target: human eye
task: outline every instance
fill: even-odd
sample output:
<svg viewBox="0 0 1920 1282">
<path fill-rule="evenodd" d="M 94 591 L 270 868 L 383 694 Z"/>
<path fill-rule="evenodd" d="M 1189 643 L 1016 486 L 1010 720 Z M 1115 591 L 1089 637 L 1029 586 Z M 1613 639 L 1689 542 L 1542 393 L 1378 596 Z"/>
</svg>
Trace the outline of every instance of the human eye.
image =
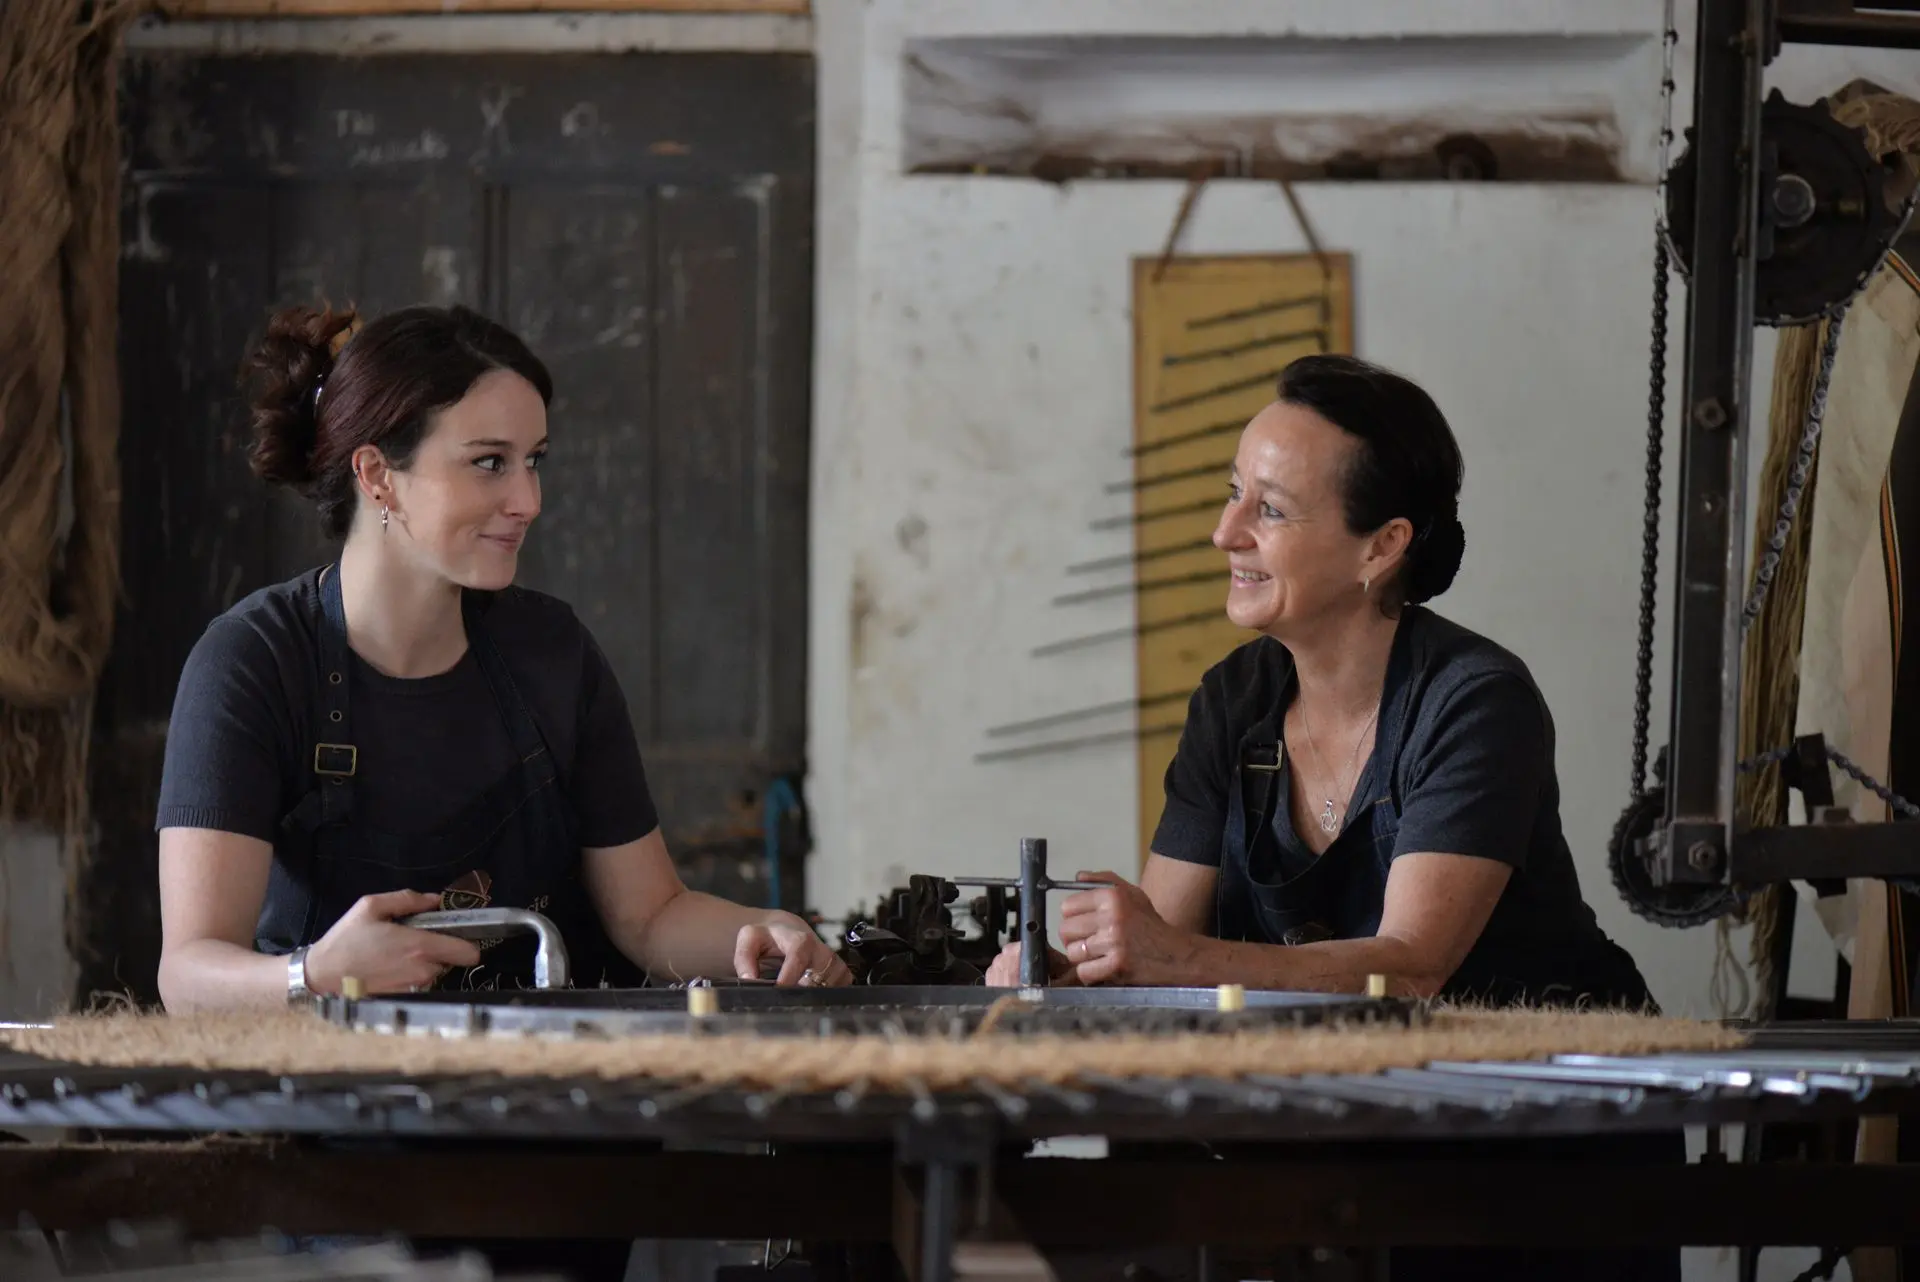
<svg viewBox="0 0 1920 1282">
<path fill-rule="evenodd" d="M 547 450 L 542 449 L 532 453 L 528 456 L 527 465 L 529 470 L 538 472 L 547 457 Z"/>
<path fill-rule="evenodd" d="M 497 453 L 479 457 L 473 460 L 474 465 L 489 473 L 498 474 L 504 469 L 505 461 L 503 456 Z"/>
<path fill-rule="evenodd" d="M 1260 506 L 1260 512 L 1262 516 L 1268 519 L 1282 519 L 1283 514 L 1270 503 L 1262 502 Z"/>
</svg>

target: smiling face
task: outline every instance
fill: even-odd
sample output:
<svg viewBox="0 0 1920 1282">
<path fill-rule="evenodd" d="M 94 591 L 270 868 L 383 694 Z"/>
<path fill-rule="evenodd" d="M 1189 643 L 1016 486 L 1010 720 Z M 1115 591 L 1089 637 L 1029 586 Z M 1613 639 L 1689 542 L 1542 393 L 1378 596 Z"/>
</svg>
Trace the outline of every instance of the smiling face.
<svg viewBox="0 0 1920 1282">
<path fill-rule="evenodd" d="M 374 447 L 360 470 L 377 497 L 369 518 L 378 523 L 382 498 L 391 509 L 389 529 L 369 532 L 390 541 L 404 538 L 404 554 L 419 566 L 463 587 L 495 591 L 513 583 L 519 549 L 542 504 L 538 468 L 547 451 L 547 409 L 534 385 L 511 371 L 492 370 L 481 377 L 461 400 L 437 413 L 405 470 L 385 467 Z"/>
<path fill-rule="evenodd" d="M 1307 634 L 1334 617 L 1371 608 L 1363 582 L 1382 583 L 1400 559 L 1410 527 L 1399 519 L 1372 533 L 1356 535 L 1348 530 L 1341 487 L 1344 472 L 1358 441 L 1311 410 L 1277 401 L 1261 412 L 1244 429 L 1233 466 L 1228 498 L 1212 541 L 1227 553 L 1231 578 L 1226 614 L 1236 625 L 1285 640 Z"/>
</svg>

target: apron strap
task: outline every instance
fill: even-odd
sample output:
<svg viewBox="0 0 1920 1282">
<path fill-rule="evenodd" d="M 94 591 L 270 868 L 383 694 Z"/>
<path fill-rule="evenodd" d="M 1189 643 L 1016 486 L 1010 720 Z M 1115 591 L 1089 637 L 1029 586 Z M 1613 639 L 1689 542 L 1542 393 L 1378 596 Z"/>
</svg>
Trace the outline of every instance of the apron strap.
<svg viewBox="0 0 1920 1282">
<path fill-rule="evenodd" d="M 503 718 L 516 757 L 543 785 L 557 779 L 557 768 L 551 752 L 513 678 L 502 654 L 484 625 L 481 608 L 472 593 L 463 594 L 463 616 L 470 646 Z"/>
<path fill-rule="evenodd" d="M 282 828 L 308 835 L 321 826 L 342 826 L 352 821 L 353 809 L 353 778 L 357 772 L 358 756 L 353 737 L 350 702 L 350 656 L 337 562 L 321 571 L 319 586 L 321 610 L 317 631 L 319 665 L 314 740 L 309 766 L 316 784 L 282 821 Z"/>
<path fill-rule="evenodd" d="M 545 830 L 546 838 L 558 851 L 572 843 L 572 834 L 561 804 L 557 762 L 509 670 L 508 665 L 484 623 L 482 606 L 475 593 L 463 594 L 463 611 L 469 642 L 506 725 L 513 750 L 532 786 L 529 803 L 535 810 L 534 827 Z"/>
</svg>

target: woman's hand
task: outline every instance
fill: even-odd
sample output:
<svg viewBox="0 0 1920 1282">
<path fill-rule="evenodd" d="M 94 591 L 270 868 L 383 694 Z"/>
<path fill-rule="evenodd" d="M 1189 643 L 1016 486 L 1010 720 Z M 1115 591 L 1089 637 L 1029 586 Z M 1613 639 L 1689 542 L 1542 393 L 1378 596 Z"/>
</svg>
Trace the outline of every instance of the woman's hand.
<svg viewBox="0 0 1920 1282">
<path fill-rule="evenodd" d="M 1006 945 L 987 970 L 984 982 L 989 987 L 1021 987 L 1020 967 L 1023 945 L 1017 940 Z M 1060 950 L 1048 948 L 1049 986 L 1073 986 L 1079 982 L 1074 967 Z"/>
<path fill-rule="evenodd" d="M 1110 872 L 1079 874 L 1077 880 L 1108 882 L 1108 888 L 1078 892 L 1062 902 L 1061 946 L 1079 981 L 1088 985 L 1113 982 L 1150 986 L 1208 982 L 1195 972 L 1205 939 L 1165 922 L 1142 889 Z"/>
<path fill-rule="evenodd" d="M 361 897 L 309 950 L 306 965 L 309 986 L 317 992 L 339 993 L 343 978 L 355 977 L 369 994 L 421 991 L 431 987 L 448 968 L 476 966 L 482 957 L 476 943 L 433 932 L 395 924 L 393 918 L 439 909 L 440 896 L 429 893 L 398 891 Z"/>
<path fill-rule="evenodd" d="M 852 982 L 851 971 L 803 920 L 789 913 L 775 913 L 762 923 L 743 927 L 737 935 L 734 959 L 736 974 L 743 979 L 760 979 L 760 962 L 767 958 L 781 958 L 781 964 L 776 983 L 785 986 L 807 985 L 842 986 Z"/>
</svg>

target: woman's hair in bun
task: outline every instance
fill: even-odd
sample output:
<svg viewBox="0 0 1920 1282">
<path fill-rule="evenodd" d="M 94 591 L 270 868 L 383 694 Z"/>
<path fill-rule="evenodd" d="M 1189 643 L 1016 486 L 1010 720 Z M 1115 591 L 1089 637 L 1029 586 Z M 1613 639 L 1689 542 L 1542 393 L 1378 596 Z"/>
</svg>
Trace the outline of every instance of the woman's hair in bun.
<svg viewBox="0 0 1920 1282">
<path fill-rule="evenodd" d="M 251 468 L 265 482 L 291 487 L 316 503 L 328 533 L 342 538 L 351 526 L 358 498 L 351 457 L 361 446 L 377 446 L 391 468 L 405 471 L 437 412 L 461 400 L 482 376 L 495 369 L 519 373 L 550 403 L 553 385 L 547 369 L 512 331 L 467 307 L 408 307 L 362 325 L 356 311 L 298 305 L 275 312 L 246 358 L 242 377 L 249 390 Z"/>
<path fill-rule="evenodd" d="M 1357 439 L 1340 483 L 1347 526 L 1356 535 L 1371 533 L 1399 516 L 1408 519 L 1414 535 L 1398 572 L 1376 590 L 1388 612 L 1432 599 L 1448 590 L 1460 566 L 1466 538 L 1457 514 L 1464 460 L 1444 415 L 1426 391 L 1402 376 L 1348 355 L 1324 354 L 1299 358 L 1280 373 L 1278 399 L 1309 409 Z"/>
<path fill-rule="evenodd" d="M 248 383 L 251 442 L 249 458 L 253 472 L 268 483 L 304 491 L 313 481 L 311 464 L 317 441 L 316 395 L 333 363 L 335 337 L 350 334 L 357 318 L 351 310 L 337 312 L 328 307 L 296 306 L 277 312 L 269 320 L 264 334 L 247 355 L 242 379 Z"/>
</svg>

